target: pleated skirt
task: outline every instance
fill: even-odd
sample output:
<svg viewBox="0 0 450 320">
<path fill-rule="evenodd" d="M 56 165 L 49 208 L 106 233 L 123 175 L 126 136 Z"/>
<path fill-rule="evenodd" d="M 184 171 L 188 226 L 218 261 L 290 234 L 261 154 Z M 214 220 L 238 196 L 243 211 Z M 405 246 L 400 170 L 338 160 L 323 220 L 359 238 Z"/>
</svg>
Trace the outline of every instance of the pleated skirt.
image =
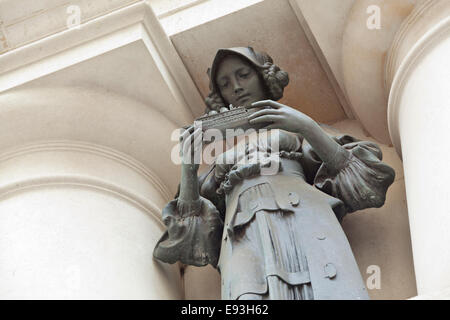
<svg viewBox="0 0 450 320">
<path fill-rule="evenodd" d="M 308 266 L 297 224 L 298 219 L 295 219 L 295 213 L 290 213 L 279 210 L 261 210 L 256 212 L 253 218 L 246 224 L 235 229 L 232 242 L 233 256 L 232 260 L 234 264 L 247 266 L 239 271 L 239 279 L 256 279 L 259 283 L 266 281 L 268 290 L 264 293 L 260 292 L 254 293 L 251 286 L 239 293 L 238 299 L 245 300 L 308 300 L 313 299 L 313 294 L 311 283 L 296 285 L 290 284 L 277 275 L 267 275 L 265 266 L 273 266 L 288 273 L 303 272 L 308 272 Z M 275 197 L 269 184 L 260 184 L 246 190 L 240 196 L 238 204 L 238 211 L 247 203 L 262 197 Z M 222 280 L 224 282 L 233 281 L 232 277 L 236 275 L 235 271 L 226 275 Z M 247 261 L 238 261 L 251 258 L 251 263 Z M 243 252 L 246 254 L 238 254 Z"/>
</svg>

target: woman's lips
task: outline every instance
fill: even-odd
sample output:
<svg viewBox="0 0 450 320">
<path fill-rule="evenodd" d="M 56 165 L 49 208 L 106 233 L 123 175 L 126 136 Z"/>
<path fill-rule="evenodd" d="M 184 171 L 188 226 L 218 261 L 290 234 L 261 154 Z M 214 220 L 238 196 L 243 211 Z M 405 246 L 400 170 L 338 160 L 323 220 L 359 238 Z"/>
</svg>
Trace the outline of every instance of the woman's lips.
<svg viewBox="0 0 450 320">
<path fill-rule="evenodd" d="M 237 101 L 240 102 L 243 100 L 244 100 L 250 97 L 250 94 L 247 94 L 243 95 L 239 97 L 238 97 Z"/>
</svg>

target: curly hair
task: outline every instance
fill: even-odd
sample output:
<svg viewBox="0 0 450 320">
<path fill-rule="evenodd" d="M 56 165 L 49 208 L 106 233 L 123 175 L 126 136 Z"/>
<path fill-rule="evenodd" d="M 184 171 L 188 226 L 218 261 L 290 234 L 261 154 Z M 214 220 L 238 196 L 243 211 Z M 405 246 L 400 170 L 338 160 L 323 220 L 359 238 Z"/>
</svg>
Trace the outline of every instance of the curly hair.
<svg viewBox="0 0 450 320">
<path fill-rule="evenodd" d="M 275 101 L 281 99 L 283 95 L 284 89 L 289 84 L 289 78 L 288 73 L 283 70 L 278 66 L 274 64 L 272 58 L 267 53 L 254 51 L 252 47 L 247 47 L 254 56 L 255 60 L 260 64 L 258 65 L 252 62 L 251 65 L 257 72 L 264 84 L 268 94 L 268 98 Z M 223 107 L 227 107 L 226 103 L 220 93 L 220 92 L 215 83 L 215 79 L 211 79 L 210 70 L 209 68 L 208 73 L 210 77 L 211 86 L 210 84 L 211 91 L 205 99 L 206 107 L 205 114 L 213 110 L 218 111 Z M 235 55 L 242 59 L 249 61 L 249 58 L 242 54 L 236 53 L 228 53 L 228 55 Z M 216 65 L 221 62 L 215 61 Z M 225 56 L 220 60 L 222 61 L 226 56 Z"/>
</svg>

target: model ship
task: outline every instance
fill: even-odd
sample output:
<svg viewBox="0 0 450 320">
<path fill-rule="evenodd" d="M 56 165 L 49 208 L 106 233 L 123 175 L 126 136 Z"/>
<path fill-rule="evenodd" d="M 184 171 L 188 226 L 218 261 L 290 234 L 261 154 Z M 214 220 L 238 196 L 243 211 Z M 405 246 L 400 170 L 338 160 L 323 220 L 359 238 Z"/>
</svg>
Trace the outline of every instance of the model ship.
<svg viewBox="0 0 450 320">
<path fill-rule="evenodd" d="M 238 133 L 237 129 L 241 129 L 244 131 L 249 129 L 253 129 L 257 130 L 265 126 L 266 124 L 251 125 L 248 121 L 248 117 L 252 114 L 261 109 L 262 108 L 253 108 L 249 106 L 239 106 L 241 107 L 231 108 L 227 111 L 222 112 L 210 115 L 205 115 L 201 117 L 196 119 L 194 123 L 198 127 L 202 126 L 202 131 L 213 129 L 219 130 L 224 137 L 228 132 L 228 135 L 234 132 Z M 226 129 L 231 129 L 232 131 L 226 132 Z M 186 126 L 185 129 L 186 129 L 190 126 Z"/>
</svg>

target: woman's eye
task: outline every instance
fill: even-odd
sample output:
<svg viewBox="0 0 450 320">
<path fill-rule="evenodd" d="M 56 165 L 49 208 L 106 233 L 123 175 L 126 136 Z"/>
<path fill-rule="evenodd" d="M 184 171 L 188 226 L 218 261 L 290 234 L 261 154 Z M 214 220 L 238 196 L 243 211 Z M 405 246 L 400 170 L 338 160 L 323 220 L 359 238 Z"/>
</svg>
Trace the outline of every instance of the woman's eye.
<svg viewBox="0 0 450 320">
<path fill-rule="evenodd" d="M 228 82 L 224 82 L 224 83 L 219 84 L 221 88 L 226 88 L 228 86 Z"/>
<path fill-rule="evenodd" d="M 242 78 L 246 78 L 251 74 L 247 72 L 248 73 L 241 73 L 240 76 Z"/>
</svg>

